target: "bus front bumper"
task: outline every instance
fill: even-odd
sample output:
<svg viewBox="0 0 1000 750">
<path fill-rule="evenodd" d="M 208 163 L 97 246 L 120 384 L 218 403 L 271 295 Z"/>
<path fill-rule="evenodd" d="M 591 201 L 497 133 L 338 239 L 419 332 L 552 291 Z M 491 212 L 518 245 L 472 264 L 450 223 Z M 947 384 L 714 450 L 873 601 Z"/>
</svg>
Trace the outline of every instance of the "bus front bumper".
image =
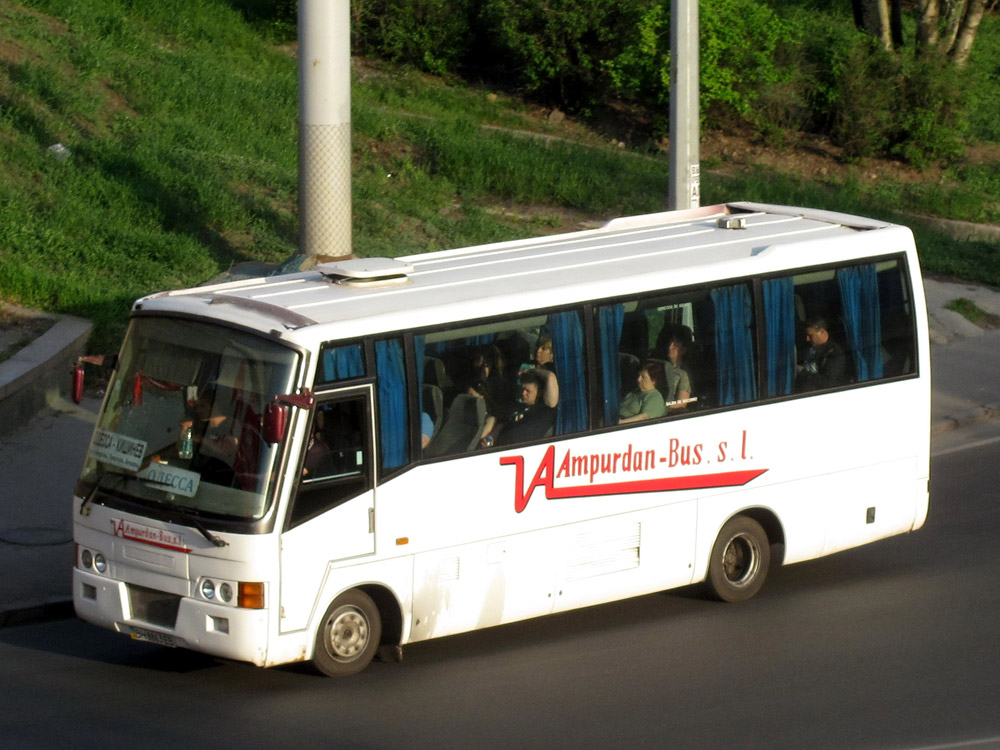
<svg viewBox="0 0 1000 750">
<path fill-rule="evenodd" d="M 175 647 L 181 647 L 233 660 L 247 661 L 262 667 L 266 662 L 268 635 L 268 609 L 247 609 L 186 597 L 154 592 L 74 567 L 73 574 L 73 598 L 76 614 L 85 621 L 129 635 L 134 639 Z"/>
</svg>

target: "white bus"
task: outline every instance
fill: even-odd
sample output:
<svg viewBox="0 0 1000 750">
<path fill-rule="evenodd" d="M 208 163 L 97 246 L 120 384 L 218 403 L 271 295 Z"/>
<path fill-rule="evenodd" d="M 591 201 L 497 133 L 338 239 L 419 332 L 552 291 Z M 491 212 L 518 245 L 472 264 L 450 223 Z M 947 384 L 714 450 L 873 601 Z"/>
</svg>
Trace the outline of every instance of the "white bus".
<svg viewBox="0 0 1000 750">
<path fill-rule="evenodd" d="M 374 657 L 397 658 L 405 644 L 701 582 L 720 600 L 742 601 L 759 591 L 770 566 L 807 560 L 921 527 L 928 511 L 930 371 L 925 305 L 913 235 L 904 227 L 848 215 L 782 206 L 735 203 L 611 221 L 600 229 L 391 259 L 352 259 L 321 264 L 310 271 L 156 294 L 136 302 L 76 492 L 74 602 L 79 617 L 140 639 L 268 666 L 310 659 L 329 676 L 356 673 Z"/>
</svg>

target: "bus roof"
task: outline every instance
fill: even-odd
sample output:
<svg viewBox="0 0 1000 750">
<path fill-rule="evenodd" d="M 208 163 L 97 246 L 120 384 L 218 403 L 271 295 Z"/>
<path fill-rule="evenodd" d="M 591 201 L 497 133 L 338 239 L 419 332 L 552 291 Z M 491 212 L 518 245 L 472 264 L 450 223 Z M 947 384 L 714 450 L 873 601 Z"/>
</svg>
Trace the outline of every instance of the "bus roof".
<svg viewBox="0 0 1000 750">
<path fill-rule="evenodd" d="M 386 259 L 360 259 L 321 264 L 315 270 L 160 293 L 137 301 L 135 310 L 168 314 L 192 314 L 306 343 L 520 312 L 583 301 L 772 271 L 778 268 L 815 264 L 837 259 L 821 251 L 775 259 L 776 249 L 789 250 L 804 245 L 876 233 L 883 253 L 901 249 L 887 245 L 885 233 L 867 231 L 894 227 L 890 224 L 854 216 L 807 209 L 748 203 L 729 204 L 617 219 L 597 229 Z M 859 253 L 874 254 L 872 247 Z"/>
</svg>

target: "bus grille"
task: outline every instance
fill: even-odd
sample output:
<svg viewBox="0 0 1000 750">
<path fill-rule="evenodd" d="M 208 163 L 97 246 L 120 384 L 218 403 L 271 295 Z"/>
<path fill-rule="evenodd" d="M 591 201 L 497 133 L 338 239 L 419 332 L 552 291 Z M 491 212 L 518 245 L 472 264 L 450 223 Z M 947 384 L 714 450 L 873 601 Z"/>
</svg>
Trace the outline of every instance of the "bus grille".
<svg viewBox="0 0 1000 750">
<path fill-rule="evenodd" d="M 174 628 L 176 621 L 181 597 L 160 591 L 129 584 L 127 588 L 132 619 L 140 620 L 163 627 Z"/>
</svg>

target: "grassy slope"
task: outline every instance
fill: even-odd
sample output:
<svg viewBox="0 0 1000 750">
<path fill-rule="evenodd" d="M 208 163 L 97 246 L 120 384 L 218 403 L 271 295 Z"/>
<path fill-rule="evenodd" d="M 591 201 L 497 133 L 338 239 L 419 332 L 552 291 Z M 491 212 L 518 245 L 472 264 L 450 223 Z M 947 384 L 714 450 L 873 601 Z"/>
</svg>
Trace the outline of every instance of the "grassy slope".
<svg viewBox="0 0 1000 750">
<path fill-rule="evenodd" d="M 293 56 L 264 42 L 224 0 L 173 0 L 136 4 L 121 0 L 0 0 L 0 281 L 0 296 L 26 305 L 90 316 L 98 324 L 94 348 L 114 348 L 132 299 L 154 290 L 196 284 L 243 260 L 281 261 L 296 251 L 296 68 Z M 354 93 L 354 240 L 356 253 L 393 255 L 576 228 L 579 221 L 663 209 L 667 192 L 667 160 L 610 149 L 595 134 L 565 124 L 557 128 L 529 115 L 525 105 L 472 88 L 388 68 L 356 65 Z M 789 203 L 881 215 L 931 194 L 929 205 L 951 205 L 972 188 L 824 185 L 759 171 L 742 177 L 704 176 L 703 203 L 742 199 Z M 926 269 L 1000 285 L 1000 252 L 982 243 L 957 243 L 928 232 L 918 234 Z M 583 144 L 525 138 L 507 131 L 551 129 Z M 978 209 L 955 211 L 964 218 L 1000 200 L 1000 186 L 992 195 L 977 184 Z M 62 142 L 73 154 L 60 162 L 47 148 Z M 482 130 L 485 122 L 508 130 Z"/>
</svg>

